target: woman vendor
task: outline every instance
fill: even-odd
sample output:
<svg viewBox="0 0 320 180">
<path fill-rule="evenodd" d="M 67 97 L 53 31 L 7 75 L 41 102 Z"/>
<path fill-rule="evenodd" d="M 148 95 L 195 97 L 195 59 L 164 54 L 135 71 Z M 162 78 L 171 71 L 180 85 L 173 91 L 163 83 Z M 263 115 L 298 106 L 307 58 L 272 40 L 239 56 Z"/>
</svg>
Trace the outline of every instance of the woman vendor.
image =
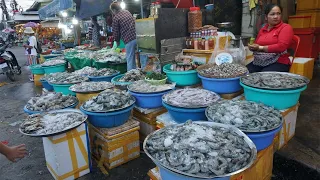
<svg viewBox="0 0 320 180">
<path fill-rule="evenodd" d="M 249 50 L 253 51 L 254 59 L 251 63 L 247 65 L 250 73 L 256 72 L 269 71 L 288 72 L 290 68 L 291 64 L 287 50 L 291 45 L 294 33 L 292 28 L 290 25 L 283 23 L 281 18 L 282 8 L 279 6 L 274 4 L 270 4 L 266 6 L 265 12 L 267 23 L 259 32 L 256 39 L 255 44 L 249 45 Z"/>
</svg>

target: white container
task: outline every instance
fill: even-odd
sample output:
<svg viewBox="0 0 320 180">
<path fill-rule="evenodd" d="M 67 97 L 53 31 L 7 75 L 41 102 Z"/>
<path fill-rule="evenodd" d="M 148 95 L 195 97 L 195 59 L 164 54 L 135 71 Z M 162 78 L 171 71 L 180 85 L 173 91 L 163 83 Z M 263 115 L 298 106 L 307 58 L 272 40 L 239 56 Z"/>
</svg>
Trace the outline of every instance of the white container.
<svg viewBox="0 0 320 180">
<path fill-rule="evenodd" d="M 88 128 L 86 123 L 84 123 L 76 128 L 71 130 L 64 133 L 49 137 L 43 137 L 43 143 L 47 167 L 54 179 L 58 180 L 72 180 L 82 176 L 86 174 L 90 173 L 91 161 L 91 157 L 89 153 L 89 147 Z"/>
</svg>

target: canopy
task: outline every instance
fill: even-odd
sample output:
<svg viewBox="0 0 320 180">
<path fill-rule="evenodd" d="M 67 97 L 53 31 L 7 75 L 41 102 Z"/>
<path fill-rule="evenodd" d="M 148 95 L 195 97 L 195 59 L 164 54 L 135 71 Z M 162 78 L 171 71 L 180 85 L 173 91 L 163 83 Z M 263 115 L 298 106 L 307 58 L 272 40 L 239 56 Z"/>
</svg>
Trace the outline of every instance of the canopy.
<svg viewBox="0 0 320 180">
<path fill-rule="evenodd" d="M 83 19 L 88 18 L 92 16 L 99 15 L 108 11 L 109 9 L 109 7 L 113 0 L 81 0 L 79 6 L 79 1 L 75 1 L 77 2 L 77 16 L 78 18 Z M 89 7 L 91 8 L 88 8 Z"/>
<path fill-rule="evenodd" d="M 39 10 L 39 15 L 40 19 L 43 19 L 54 16 L 55 15 L 60 11 L 62 11 L 73 7 L 73 0 L 53 0 L 53 1 L 44 7 Z"/>
</svg>

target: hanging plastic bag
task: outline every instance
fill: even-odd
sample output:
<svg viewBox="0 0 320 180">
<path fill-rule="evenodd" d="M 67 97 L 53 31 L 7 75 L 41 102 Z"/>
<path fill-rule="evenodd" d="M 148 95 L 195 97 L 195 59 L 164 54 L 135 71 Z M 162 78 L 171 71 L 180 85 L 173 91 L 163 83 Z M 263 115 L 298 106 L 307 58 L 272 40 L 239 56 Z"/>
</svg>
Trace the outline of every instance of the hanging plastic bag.
<svg viewBox="0 0 320 180">
<path fill-rule="evenodd" d="M 245 46 L 244 46 L 241 38 L 240 38 L 239 53 L 239 64 L 245 65 L 246 61 L 246 51 Z"/>
</svg>

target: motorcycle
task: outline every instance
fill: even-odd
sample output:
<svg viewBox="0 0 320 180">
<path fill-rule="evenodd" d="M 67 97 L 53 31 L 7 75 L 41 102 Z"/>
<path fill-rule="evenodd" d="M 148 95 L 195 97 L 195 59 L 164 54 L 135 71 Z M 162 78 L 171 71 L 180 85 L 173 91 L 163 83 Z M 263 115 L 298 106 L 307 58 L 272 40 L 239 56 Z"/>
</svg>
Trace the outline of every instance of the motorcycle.
<svg viewBox="0 0 320 180">
<path fill-rule="evenodd" d="M 8 48 L 9 44 L 2 44 L 2 46 L 0 48 L 0 74 L 6 74 L 6 75 L 11 81 L 15 81 L 15 74 L 20 75 L 22 72 L 15 55 L 10 51 L 5 50 Z"/>
</svg>

